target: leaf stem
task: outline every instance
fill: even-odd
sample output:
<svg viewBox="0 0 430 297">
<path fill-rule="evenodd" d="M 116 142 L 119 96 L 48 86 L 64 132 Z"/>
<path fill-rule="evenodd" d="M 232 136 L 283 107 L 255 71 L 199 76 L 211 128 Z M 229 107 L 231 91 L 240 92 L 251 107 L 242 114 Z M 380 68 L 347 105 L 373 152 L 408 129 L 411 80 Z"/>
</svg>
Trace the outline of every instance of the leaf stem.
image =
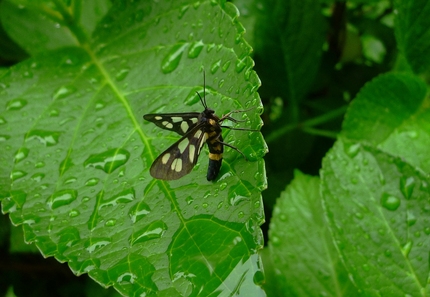
<svg viewBox="0 0 430 297">
<path fill-rule="evenodd" d="M 280 129 L 274 131 L 268 135 L 265 139 L 268 144 L 274 141 L 283 135 L 295 129 L 299 129 L 300 128 L 304 131 L 311 134 L 324 136 L 332 138 L 336 138 L 337 133 L 333 132 L 315 129 L 311 128 L 311 127 L 327 122 L 340 116 L 344 114 L 348 106 L 342 106 L 342 107 L 319 116 L 305 121 L 304 122 L 295 124 L 296 123 L 289 124 L 280 128 Z"/>
</svg>

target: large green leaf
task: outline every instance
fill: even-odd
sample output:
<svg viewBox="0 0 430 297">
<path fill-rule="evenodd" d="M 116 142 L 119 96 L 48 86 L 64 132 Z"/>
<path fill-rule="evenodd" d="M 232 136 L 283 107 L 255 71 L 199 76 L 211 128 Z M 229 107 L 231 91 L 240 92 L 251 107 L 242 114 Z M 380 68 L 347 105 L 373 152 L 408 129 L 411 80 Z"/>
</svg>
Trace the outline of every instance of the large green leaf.
<svg viewBox="0 0 430 297">
<path fill-rule="evenodd" d="M 411 67 L 416 73 L 429 72 L 430 68 L 430 19 L 427 17 L 430 12 L 430 3 L 426 0 L 413 0 L 409 1 L 401 0 L 394 1 L 396 13 L 397 13 L 395 31 L 398 44 L 398 47 L 406 58 Z"/>
<path fill-rule="evenodd" d="M 322 174 L 322 190 L 326 212 L 336 244 L 347 269 L 359 289 L 367 296 L 428 296 L 428 250 L 430 245 L 429 212 L 428 202 L 430 198 L 429 180 L 428 149 L 430 131 L 429 116 L 429 107 L 425 84 L 417 78 L 406 74 L 388 74 L 376 78 L 362 89 L 348 111 L 344 124 L 342 135 L 324 160 Z"/>
<path fill-rule="evenodd" d="M 343 266 L 334 244 L 325 219 L 320 192 L 320 178 L 308 176 L 296 171 L 294 180 L 281 195 L 276 204 L 270 226 L 270 236 L 269 247 L 272 266 L 274 278 L 270 284 L 270 288 L 277 284 L 277 290 L 267 295 L 271 296 L 359 296 L 357 290 L 349 279 L 347 272 Z"/>
<path fill-rule="evenodd" d="M 256 296 L 263 294 L 258 284 L 262 278 L 257 250 L 262 244 L 260 226 L 263 216 L 260 192 L 266 186 L 263 157 L 267 149 L 261 134 L 256 132 L 226 131 L 223 138 L 244 152 L 250 162 L 233 150 L 227 148 L 219 177 L 215 182 L 206 182 L 207 152 L 203 150 L 198 164 L 190 174 L 180 180 L 169 182 L 152 179 L 148 170 L 153 160 L 179 137 L 142 120 L 143 113 L 202 111 L 196 91 L 203 92 L 203 69 L 206 73 L 206 95 L 209 106 L 219 114 L 224 114 L 231 110 L 255 107 L 238 118 L 244 121 L 241 127 L 259 129 L 261 105 L 257 92 L 259 80 L 252 68 L 253 62 L 249 56 L 251 49 L 242 38 L 243 28 L 237 21 L 237 10 L 230 3 L 207 1 L 201 2 L 181 1 L 153 3 L 146 1 L 117 2 L 90 37 L 67 8 L 60 0 L 49 6 L 67 22 L 62 24 L 77 41 L 74 47 L 61 48 L 64 40 L 58 42 L 58 50 L 46 51 L 57 46 L 48 45 L 31 59 L 14 67 L 0 78 L 2 106 L 0 131 L 2 152 L 1 163 L 2 210 L 9 213 L 13 224 L 22 224 L 26 240 L 36 244 L 44 256 L 54 256 L 60 261 L 66 261 L 76 274 L 87 273 L 102 285 L 113 286 L 124 295 L 203 296 L 251 292 Z M 29 13 L 43 13 L 42 4 L 34 2 Z M 11 19 L 29 22 L 14 15 Z"/>
</svg>

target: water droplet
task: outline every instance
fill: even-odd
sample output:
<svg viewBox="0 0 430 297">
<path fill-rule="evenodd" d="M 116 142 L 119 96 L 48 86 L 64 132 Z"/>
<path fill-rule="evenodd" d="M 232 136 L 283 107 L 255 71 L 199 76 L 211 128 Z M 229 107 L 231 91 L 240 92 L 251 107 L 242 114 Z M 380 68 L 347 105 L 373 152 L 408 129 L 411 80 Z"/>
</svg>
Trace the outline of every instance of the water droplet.
<svg viewBox="0 0 430 297">
<path fill-rule="evenodd" d="M 356 212 L 355 215 L 355 217 L 359 219 L 363 219 L 364 215 L 360 212 Z"/>
<path fill-rule="evenodd" d="M 130 153 L 124 149 L 121 148 L 117 149 L 112 149 L 96 155 L 91 155 L 84 163 L 85 168 L 92 167 L 103 170 L 107 173 L 111 173 L 119 167 L 125 164 L 128 160 L 130 156 Z"/>
<path fill-rule="evenodd" d="M 29 71 L 25 71 L 23 75 L 24 78 L 32 78 L 33 76 L 33 72 Z"/>
<path fill-rule="evenodd" d="M 104 207 L 111 206 L 115 206 L 121 203 L 128 203 L 132 202 L 135 198 L 135 194 L 134 190 L 130 189 L 127 189 L 116 195 L 112 197 L 105 199 L 100 205 L 100 210 Z"/>
<path fill-rule="evenodd" d="M 23 107 L 27 105 L 27 101 L 23 99 L 14 99 L 8 102 L 7 101 L 6 109 L 9 110 L 19 110 L 23 108 Z"/>
<path fill-rule="evenodd" d="M 8 122 L 2 117 L 0 117 L 0 125 L 6 124 Z"/>
<path fill-rule="evenodd" d="M 110 219 L 106 221 L 105 226 L 110 227 L 112 227 L 116 225 L 117 220 L 115 219 Z"/>
<path fill-rule="evenodd" d="M 130 210 L 128 214 L 132 222 L 135 223 L 143 218 L 148 214 L 149 214 L 151 210 L 149 206 L 145 203 L 141 201 L 139 203 L 133 206 Z"/>
<path fill-rule="evenodd" d="M 221 65 L 221 60 L 217 60 L 219 61 L 214 62 L 211 66 L 210 70 L 212 74 L 215 74 L 217 72 Z"/>
<path fill-rule="evenodd" d="M 27 172 L 19 170 L 15 170 L 10 173 L 10 179 L 13 181 L 15 181 L 27 175 Z"/>
<path fill-rule="evenodd" d="M 57 192 L 55 192 L 52 196 L 48 198 L 46 202 L 49 208 L 51 209 L 55 209 L 62 206 L 67 205 L 73 202 L 77 197 L 77 192 L 76 190 L 64 189 L 66 190 L 61 190 Z"/>
<path fill-rule="evenodd" d="M 99 183 L 99 179 L 97 178 L 92 178 L 88 180 L 87 180 L 85 184 L 87 186 L 94 186 L 98 184 Z"/>
<path fill-rule="evenodd" d="M 175 44 L 177 45 L 173 46 L 164 58 L 162 62 L 161 66 L 163 73 L 169 73 L 175 70 L 178 66 L 182 56 L 183 52 L 188 44 Z"/>
<path fill-rule="evenodd" d="M 188 205 L 192 204 L 194 200 L 193 197 L 189 196 L 185 199 Z"/>
<path fill-rule="evenodd" d="M 35 164 L 35 168 L 43 168 L 45 165 L 46 164 L 42 161 L 37 162 Z"/>
<path fill-rule="evenodd" d="M 344 147 L 345 152 L 350 158 L 354 158 L 359 152 L 361 147 L 361 144 L 360 143 L 356 143 L 350 144 L 352 143 L 346 143 Z"/>
<path fill-rule="evenodd" d="M 75 177 L 71 177 L 67 178 L 64 182 L 64 184 L 71 184 L 77 181 L 77 178 Z"/>
<path fill-rule="evenodd" d="M 130 245 L 132 245 L 154 239 L 161 238 L 164 233 L 167 229 L 167 225 L 162 221 L 154 221 L 142 229 L 137 231 L 138 232 L 133 233 L 129 239 Z"/>
<path fill-rule="evenodd" d="M 214 50 L 215 44 L 213 43 L 209 44 L 206 45 L 207 51 L 206 49 L 207 53 L 208 53 L 212 51 L 213 48 Z"/>
<path fill-rule="evenodd" d="M 118 71 L 118 72 L 115 77 L 115 78 L 118 82 L 124 80 L 127 76 L 130 70 L 129 68 L 125 68 Z"/>
<path fill-rule="evenodd" d="M 77 91 L 76 87 L 72 86 L 62 86 L 54 92 L 53 97 L 54 100 L 61 99 L 63 99 L 69 96 Z"/>
<path fill-rule="evenodd" d="M 180 7 L 179 12 L 178 19 L 181 19 L 189 8 L 191 6 L 187 5 L 183 5 L 185 6 Z"/>
<path fill-rule="evenodd" d="M 188 57 L 191 58 L 197 58 L 202 50 L 204 46 L 204 43 L 200 40 L 201 41 L 193 42 L 189 48 L 188 53 Z"/>
<path fill-rule="evenodd" d="M 29 152 L 28 148 L 24 147 L 22 147 L 15 153 L 15 157 L 14 158 L 15 164 L 18 163 L 27 157 Z"/>
<path fill-rule="evenodd" d="M 411 250 L 412 246 L 412 241 L 408 241 L 402 248 L 402 252 L 405 257 L 409 257 L 408 256 Z"/>
<path fill-rule="evenodd" d="M 10 137 L 9 135 L 0 135 L 0 142 L 5 141 L 6 141 L 11 138 Z"/>
<path fill-rule="evenodd" d="M 412 211 L 408 211 L 407 214 L 407 223 L 409 227 L 413 226 L 417 221 L 417 219 L 413 212 Z"/>
<path fill-rule="evenodd" d="M 229 60 L 225 62 L 222 67 L 222 71 L 225 72 L 226 72 L 231 64 L 231 60 L 230 62 Z"/>
<path fill-rule="evenodd" d="M 239 219 L 240 218 L 243 218 L 244 216 L 244 212 L 242 211 L 241 210 L 238 214 Z"/>
<path fill-rule="evenodd" d="M 111 243 L 111 239 L 106 237 L 102 238 L 93 238 L 95 237 L 91 238 L 84 243 L 84 247 L 86 248 L 87 252 L 91 254 L 92 253 L 96 250 L 105 246 Z"/>
<path fill-rule="evenodd" d="M 409 200 L 411 198 L 415 184 L 415 179 L 412 177 L 402 177 L 400 180 L 400 189 L 405 198 Z"/>
<path fill-rule="evenodd" d="M 53 146 L 57 144 L 59 140 L 61 133 L 57 131 L 34 130 L 33 130 L 31 130 L 26 136 L 26 141 L 30 141 L 34 139 L 36 139 L 40 141 L 43 145 L 48 146 Z"/>
<path fill-rule="evenodd" d="M 241 71 L 245 68 L 246 64 L 245 61 L 246 57 L 242 59 L 238 59 L 236 62 L 236 69 L 235 69 L 237 73 L 243 72 Z"/>
<path fill-rule="evenodd" d="M 33 180 L 37 182 L 40 182 L 45 176 L 45 174 L 41 173 L 36 173 L 32 175 L 31 178 Z"/>
<path fill-rule="evenodd" d="M 381 199 L 381 205 L 387 209 L 393 211 L 400 207 L 400 199 L 395 196 L 391 195 L 387 193 L 383 193 Z"/>
<path fill-rule="evenodd" d="M 74 209 L 72 209 L 69 213 L 69 217 L 76 217 L 81 214 L 80 213 L 78 210 Z"/>
<path fill-rule="evenodd" d="M 227 186 L 227 183 L 226 182 L 222 182 L 224 183 L 221 183 L 219 187 L 222 192 Z"/>
<path fill-rule="evenodd" d="M 231 206 L 236 206 L 245 201 L 249 201 L 250 200 L 249 197 L 242 195 L 236 193 L 235 190 L 229 190 L 229 202 Z"/>
<path fill-rule="evenodd" d="M 430 227 L 426 227 L 424 230 L 424 232 L 428 235 L 430 235 Z"/>
</svg>

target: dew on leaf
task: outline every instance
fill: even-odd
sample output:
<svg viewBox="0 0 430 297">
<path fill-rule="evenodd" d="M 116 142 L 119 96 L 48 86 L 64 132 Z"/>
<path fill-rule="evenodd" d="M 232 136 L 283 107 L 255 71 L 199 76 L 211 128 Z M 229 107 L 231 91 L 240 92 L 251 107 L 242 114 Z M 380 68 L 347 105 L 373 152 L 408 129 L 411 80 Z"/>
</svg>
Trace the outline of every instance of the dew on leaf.
<svg viewBox="0 0 430 297">
<path fill-rule="evenodd" d="M 63 99 L 71 95 L 77 91 L 76 87 L 72 86 L 62 86 L 54 92 L 53 97 L 54 100 L 61 99 Z"/>
<path fill-rule="evenodd" d="M 118 82 L 124 80 L 127 76 L 130 70 L 129 68 L 125 68 L 118 71 L 118 72 L 115 77 L 115 78 Z"/>
<path fill-rule="evenodd" d="M 41 143 L 46 146 L 53 146 L 57 144 L 58 144 L 59 138 L 61 134 L 60 132 L 56 131 L 36 130 L 32 130 L 26 134 L 26 141 L 30 141 L 36 139 Z"/>
<path fill-rule="evenodd" d="M 408 256 L 412 248 L 413 243 L 411 242 L 413 241 L 409 241 L 401 248 L 402 252 L 405 257 L 409 257 Z"/>
<path fill-rule="evenodd" d="M 219 61 L 216 61 L 211 65 L 210 70 L 212 74 L 215 74 L 217 72 L 221 65 L 221 60 L 217 60 Z"/>
<path fill-rule="evenodd" d="M 14 99 L 7 102 L 6 107 L 7 110 L 19 110 L 26 106 L 28 102 L 26 100 L 18 98 L 19 99 Z"/>
<path fill-rule="evenodd" d="M 229 60 L 225 62 L 222 66 L 222 71 L 225 72 L 226 72 L 231 64 L 231 61 Z"/>
<path fill-rule="evenodd" d="M 194 200 L 192 196 L 188 196 L 185 200 L 187 201 L 185 202 L 189 205 L 192 204 Z"/>
<path fill-rule="evenodd" d="M 227 186 L 227 183 L 225 182 L 224 182 L 220 184 L 219 188 L 222 192 Z"/>
<path fill-rule="evenodd" d="M 430 235 L 430 227 L 427 227 L 425 228 L 424 229 L 425 234 Z"/>
<path fill-rule="evenodd" d="M 405 198 L 409 200 L 411 198 L 415 184 L 416 183 L 414 178 L 412 177 L 402 177 L 400 180 L 400 189 Z"/>
<path fill-rule="evenodd" d="M 60 126 L 62 126 L 67 123 L 72 121 L 75 120 L 75 117 L 71 116 L 70 116 L 63 118 L 59 123 Z"/>
<path fill-rule="evenodd" d="M 224 86 L 225 80 L 223 79 L 221 79 L 218 84 L 218 87 L 221 88 L 222 88 L 223 84 Z"/>
<path fill-rule="evenodd" d="M 67 205 L 73 202 L 77 197 L 77 190 L 65 189 L 54 193 L 51 197 L 48 198 L 46 202 L 47 204 L 50 209 L 55 209 L 62 206 Z"/>
<path fill-rule="evenodd" d="M 143 218 L 148 215 L 151 211 L 149 205 L 141 201 L 140 202 L 133 206 L 130 210 L 128 214 L 132 222 L 135 223 Z"/>
<path fill-rule="evenodd" d="M 110 219 L 105 222 L 105 226 L 110 227 L 112 227 L 116 225 L 117 220 L 115 219 Z"/>
<path fill-rule="evenodd" d="M 236 61 L 236 65 L 235 69 L 237 73 L 243 72 L 241 71 L 244 69 L 246 65 L 245 60 L 245 58 L 241 59 L 239 59 Z"/>
<path fill-rule="evenodd" d="M 79 210 L 73 209 L 69 212 L 68 216 L 69 214 L 69 218 L 70 216 L 71 218 L 79 216 L 80 212 L 78 211 Z"/>
<path fill-rule="evenodd" d="M 126 273 L 120 274 L 116 280 L 117 283 L 122 285 L 127 284 L 133 284 L 138 278 L 135 274 L 128 272 Z"/>
<path fill-rule="evenodd" d="M 391 195 L 387 193 L 383 193 L 382 197 L 381 198 L 381 205 L 388 210 L 393 211 L 397 210 L 400 205 L 401 201 L 398 197 Z"/>
<path fill-rule="evenodd" d="M 84 246 L 88 253 L 92 253 L 98 249 L 103 247 L 111 243 L 111 239 L 106 237 L 102 238 L 91 238 L 84 243 Z"/>
<path fill-rule="evenodd" d="M 207 53 L 211 52 L 212 50 L 215 46 L 215 44 L 213 43 L 209 44 L 207 44 L 206 49 Z"/>
<path fill-rule="evenodd" d="M 77 181 L 77 178 L 72 176 L 73 177 L 68 177 L 64 182 L 64 184 L 71 184 Z"/>
<path fill-rule="evenodd" d="M 179 12 L 178 19 L 181 19 L 189 8 L 189 5 L 185 5 L 179 8 Z"/>
<path fill-rule="evenodd" d="M 0 117 L 0 125 L 6 124 L 8 122 L 2 117 Z"/>
<path fill-rule="evenodd" d="M 416 217 L 412 212 L 413 211 L 408 211 L 407 214 L 407 224 L 409 227 L 413 226 L 417 222 L 417 218 Z"/>
<path fill-rule="evenodd" d="M 29 152 L 28 148 L 24 147 L 21 147 L 15 154 L 14 160 L 16 165 L 16 163 L 18 163 L 28 157 Z"/>
<path fill-rule="evenodd" d="M 59 110 L 57 109 L 52 109 L 51 111 L 50 109 L 49 116 L 52 117 L 58 117 L 59 115 Z"/>
<path fill-rule="evenodd" d="M 244 212 L 242 211 L 241 210 L 238 214 L 239 219 L 240 218 L 243 218 L 244 216 Z"/>
<path fill-rule="evenodd" d="M 204 46 L 204 44 L 201 40 L 199 41 L 193 42 L 189 48 L 188 53 L 188 57 L 191 58 L 197 58 L 202 50 Z"/>
<path fill-rule="evenodd" d="M 10 174 L 10 179 L 13 181 L 15 181 L 27 175 L 27 172 L 20 170 L 13 170 Z"/>
<path fill-rule="evenodd" d="M 9 135 L 8 135 L 0 135 L 0 142 L 6 141 L 11 138 L 10 137 Z"/>
<path fill-rule="evenodd" d="M 36 173 L 32 175 L 31 178 L 32 180 L 36 182 L 40 182 L 45 176 L 45 174 L 43 173 Z"/>
<path fill-rule="evenodd" d="M 100 205 L 100 209 L 107 206 L 115 206 L 121 203 L 127 203 L 132 202 L 135 198 L 135 193 L 133 189 L 127 189 L 116 195 L 110 198 L 103 200 L 103 201 Z"/>
<path fill-rule="evenodd" d="M 102 170 L 107 173 L 111 173 L 119 167 L 127 162 L 130 156 L 130 154 L 127 150 L 120 148 L 116 149 L 111 149 L 104 152 L 98 154 L 92 155 L 86 160 L 85 159 L 84 165 L 86 168 L 91 167 Z"/>
<path fill-rule="evenodd" d="M 146 226 L 142 229 L 132 234 L 129 240 L 130 245 L 135 245 L 133 244 L 144 242 L 149 240 L 161 238 L 164 233 L 167 229 L 167 225 L 162 221 L 158 220 L 153 222 Z"/>
<path fill-rule="evenodd" d="M 85 184 L 87 186 L 94 186 L 98 184 L 99 183 L 99 179 L 97 178 L 91 178 L 87 180 Z"/>
<path fill-rule="evenodd" d="M 175 70 L 178 66 L 181 59 L 183 53 L 187 45 L 188 44 L 176 44 L 176 45 L 172 47 L 165 57 L 163 58 L 161 66 L 162 71 L 167 74 Z"/>
</svg>

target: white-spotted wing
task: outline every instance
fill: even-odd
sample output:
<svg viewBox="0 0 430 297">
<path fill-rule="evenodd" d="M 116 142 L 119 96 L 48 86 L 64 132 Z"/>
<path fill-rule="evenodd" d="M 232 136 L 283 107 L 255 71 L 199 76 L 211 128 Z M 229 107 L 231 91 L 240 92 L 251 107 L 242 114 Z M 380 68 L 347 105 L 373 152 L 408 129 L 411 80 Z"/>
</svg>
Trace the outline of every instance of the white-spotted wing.
<svg viewBox="0 0 430 297">
<path fill-rule="evenodd" d="M 175 180 L 184 176 L 190 172 L 195 165 L 198 159 L 198 157 L 203 146 L 207 139 L 207 134 L 202 130 L 203 124 L 198 125 L 194 125 L 185 135 L 156 158 L 151 167 L 150 170 L 151 175 L 155 178 L 165 180 Z M 181 134 L 181 133 L 166 126 L 166 129 L 175 131 Z M 167 114 L 163 114 L 164 117 Z M 154 114 L 149 116 L 155 116 Z"/>
<path fill-rule="evenodd" d="M 144 119 L 152 122 L 162 129 L 173 131 L 181 135 L 185 135 L 189 131 L 197 125 L 200 113 L 196 112 L 190 112 L 188 113 L 177 113 L 155 114 L 148 114 L 144 115 Z"/>
</svg>

